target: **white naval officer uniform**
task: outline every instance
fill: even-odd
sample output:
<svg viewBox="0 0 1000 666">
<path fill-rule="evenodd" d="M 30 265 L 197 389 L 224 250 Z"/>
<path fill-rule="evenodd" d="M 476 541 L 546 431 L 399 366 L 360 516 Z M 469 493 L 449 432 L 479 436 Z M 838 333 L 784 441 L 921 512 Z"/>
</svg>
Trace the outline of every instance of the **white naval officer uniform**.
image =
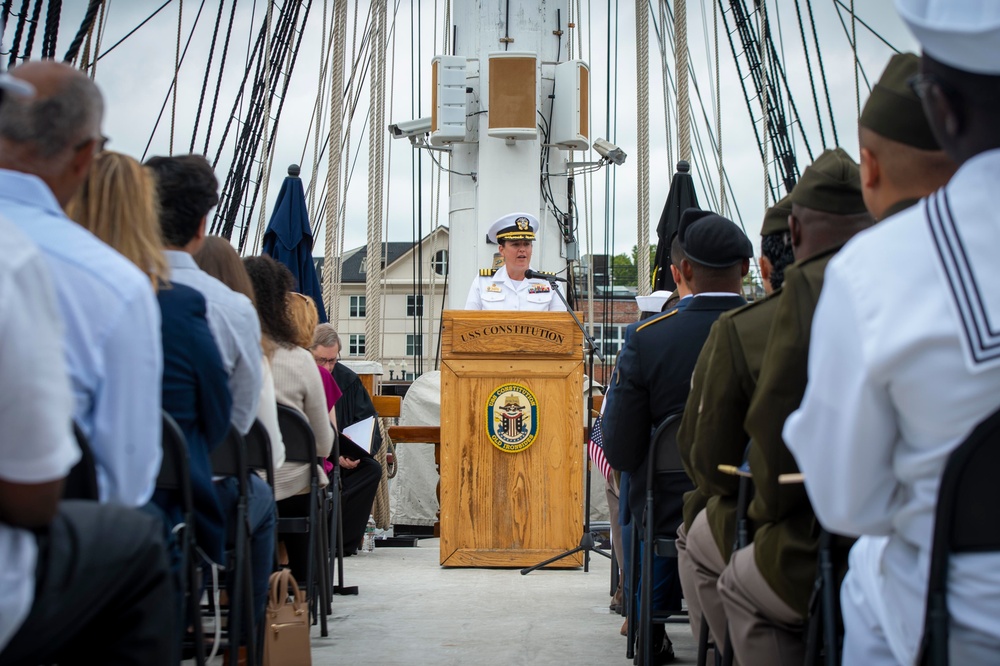
<svg viewBox="0 0 1000 666">
<path fill-rule="evenodd" d="M 526 279 L 516 282 L 508 276 L 506 266 L 502 266 L 494 274 L 489 270 L 482 271 L 472 282 L 465 307 L 468 310 L 505 310 L 528 311 L 565 311 L 565 306 L 559 296 L 553 293 L 557 286 L 541 279 Z"/>
<path fill-rule="evenodd" d="M 788 418 L 782 434 L 806 479 L 806 488 L 820 523 L 834 532 L 861 537 L 850 553 L 850 569 L 840 593 L 846 627 L 843 664 L 913 664 L 922 634 L 932 534 L 939 485 L 948 455 L 1000 404 L 1000 337 L 987 323 L 1000 321 L 1000 284 L 994 252 L 1000 245 L 1000 212 L 996 205 L 996 183 L 1000 182 L 1000 150 L 991 150 L 967 161 L 944 189 L 854 238 L 830 261 L 813 323 L 808 366 L 809 382 L 800 408 Z M 1000 663 L 1000 552 L 952 555 L 948 587 L 951 663 L 974 664 Z M 978 300 L 961 296 L 976 293 Z"/>
</svg>

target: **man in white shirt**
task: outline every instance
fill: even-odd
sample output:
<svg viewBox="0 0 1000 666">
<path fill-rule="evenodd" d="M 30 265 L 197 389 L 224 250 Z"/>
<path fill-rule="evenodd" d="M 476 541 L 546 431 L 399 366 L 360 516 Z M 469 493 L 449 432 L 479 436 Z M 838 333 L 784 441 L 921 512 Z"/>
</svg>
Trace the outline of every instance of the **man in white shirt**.
<svg viewBox="0 0 1000 666">
<path fill-rule="evenodd" d="M 133 509 L 87 502 L 59 502 L 64 478 L 81 456 L 71 429 L 74 400 L 62 355 L 50 352 L 61 347 L 63 329 L 45 260 L 36 247 L 8 221 L 0 219 L 0 419 L 5 433 L 0 439 L 0 583 L 0 664 L 76 662 L 82 654 L 95 663 L 169 664 L 174 648 L 172 586 L 157 522 Z"/>
<path fill-rule="evenodd" d="M 105 141 L 100 132 L 103 104 L 99 90 L 85 74 L 65 64 L 40 60 L 16 67 L 11 74 L 34 85 L 38 95 L 32 100 L 7 99 L 0 110 L 0 212 L 40 247 L 51 274 L 66 332 L 63 348 L 75 399 L 74 419 L 90 442 L 96 461 L 101 500 L 132 506 L 144 505 L 152 495 L 161 460 L 161 396 L 162 356 L 159 309 L 149 279 L 129 261 L 64 215 L 63 209 L 85 179 L 93 159 Z"/>
<path fill-rule="evenodd" d="M 783 435 L 806 479 L 806 489 L 822 525 L 835 532 L 861 536 L 850 554 L 850 568 L 841 591 L 845 633 L 843 664 L 915 663 L 923 630 L 930 546 L 939 484 L 948 456 L 1000 403 L 1000 358 L 997 334 L 987 323 L 1000 321 L 1000 281 L 997 274 L 996 249 L 1000 244 L 1000 212 L 995 202 L 1000 176 L 1000 126 L 995 122 L 1000 98 L 1000 4 L 986 0 L 896 0 L 898 10 L 923 47 L 921 74 L 912 80 L 941 147 L 960 167 L 947 186 L 851 241 L 827 266 L 825 285 L 814 317 L 808 367 L 809 382 L 801 406 L 786 422 Z M 986 553 L 952 556 L 948 584 L 951 664 L 995 664 L 1000 648 L 1000 554 Z"/>
<path fill-rule="evenodd" d="M 533 244 L 539 225 L 537 218 L 529 213 L 513 213 L 500 217 L 489 229 L 488 240 L 497 244 L 504 264 L 497 269 L 483 269 L 472 282 L 465 309 L 476 310 L 564 311 L 566 307 L 562 300 L 555 292 L 558 288 L 554 282 L 536 278 L 528 278 L 524 275 L 530 267 Z"/>
</svg>

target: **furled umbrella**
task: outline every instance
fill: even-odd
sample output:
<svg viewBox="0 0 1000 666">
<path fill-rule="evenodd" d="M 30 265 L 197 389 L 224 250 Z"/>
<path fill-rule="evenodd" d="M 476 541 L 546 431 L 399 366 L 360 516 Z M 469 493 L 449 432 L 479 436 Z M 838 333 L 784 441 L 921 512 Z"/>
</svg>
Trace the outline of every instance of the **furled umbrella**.
<svg viewBox="0 0 1000 666">
<path fill-rule="evenodd" d="M 684 160 L 677 162 L 676 172 L 673 177 L 666 201 L 657 226 L 657 246 L 653 270 L 652 290 L 673 291 L 676 287 L 669 268 L 671 264 L 670 253 L 670 244 L 678 226 L 682 212 L 688 208 L 699 208 L 692 176 L 690 172 L 690 164 Z"/>
<path fill-rule="evenodd" d="M 295 290 L 314 299 L 321 323 L 327 321 L 321 289 L 312 254 L 314 240 L 308 217 L 302 181 L 299 177 L 300 167 L 294 164 L 288 167 L 288 174 L 283 183 L 263 239 L 262 251 L 288 267 L 296 281 Z"/>
</svg>

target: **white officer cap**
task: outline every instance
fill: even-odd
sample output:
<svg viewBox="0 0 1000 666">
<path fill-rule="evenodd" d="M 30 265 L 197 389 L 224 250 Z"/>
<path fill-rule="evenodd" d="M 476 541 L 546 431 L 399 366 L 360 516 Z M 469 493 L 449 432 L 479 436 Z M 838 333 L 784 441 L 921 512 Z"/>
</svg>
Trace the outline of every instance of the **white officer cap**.
<svg viewBox="0 0 1000 666">
<path fill-rule="evenodd" d="M 496 243 L 509 240 L 534 240 L 539 227 L 539 221 L 535 216 L 528 213 L 516 212 L 502 216 L 493 223 L 488 231 L 488 238 L 490 242 Z"/>
<path fill-rule="evenodd" d="M 29 83 L 13 76 L 8 73 L 4 72 L 0 74 L 0 90 L 11 93 L 18 96 L 27 97 L 35 95 L 35 88 Z"/>
<path fill-rule="evenodd" d="M 982 75 L 1000 75 L 1000 3 L 995 0 L 896 0 L 897 10 L 921 45 L 924 52 L 937 61 L 959 70 Z"/>
<path fill-rule="evenodd" d="M 657 313 L 661 312 L 663 306 L 669 298 L 672 292 L 663 290 L 657 290 L 646 296 L 636 296 L 635 299 L 641 312 L 653 312 Z"/>
</svg>

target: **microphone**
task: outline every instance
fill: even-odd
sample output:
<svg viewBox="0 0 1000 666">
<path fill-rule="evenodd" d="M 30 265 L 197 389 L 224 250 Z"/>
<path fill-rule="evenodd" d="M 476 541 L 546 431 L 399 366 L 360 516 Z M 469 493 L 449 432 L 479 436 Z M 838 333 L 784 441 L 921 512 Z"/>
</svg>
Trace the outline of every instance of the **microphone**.
<svg viewBox="0 0 1000 666">
<path fill-rule="evenodd" d="M 547 273 L 536 271 L 529 268 L 525 272 L 525 278 L 532 279 L 541 279 L 550 282 L 561 282 L 568 283 L 567 279 L 562 277 Z"/>
</svg>

